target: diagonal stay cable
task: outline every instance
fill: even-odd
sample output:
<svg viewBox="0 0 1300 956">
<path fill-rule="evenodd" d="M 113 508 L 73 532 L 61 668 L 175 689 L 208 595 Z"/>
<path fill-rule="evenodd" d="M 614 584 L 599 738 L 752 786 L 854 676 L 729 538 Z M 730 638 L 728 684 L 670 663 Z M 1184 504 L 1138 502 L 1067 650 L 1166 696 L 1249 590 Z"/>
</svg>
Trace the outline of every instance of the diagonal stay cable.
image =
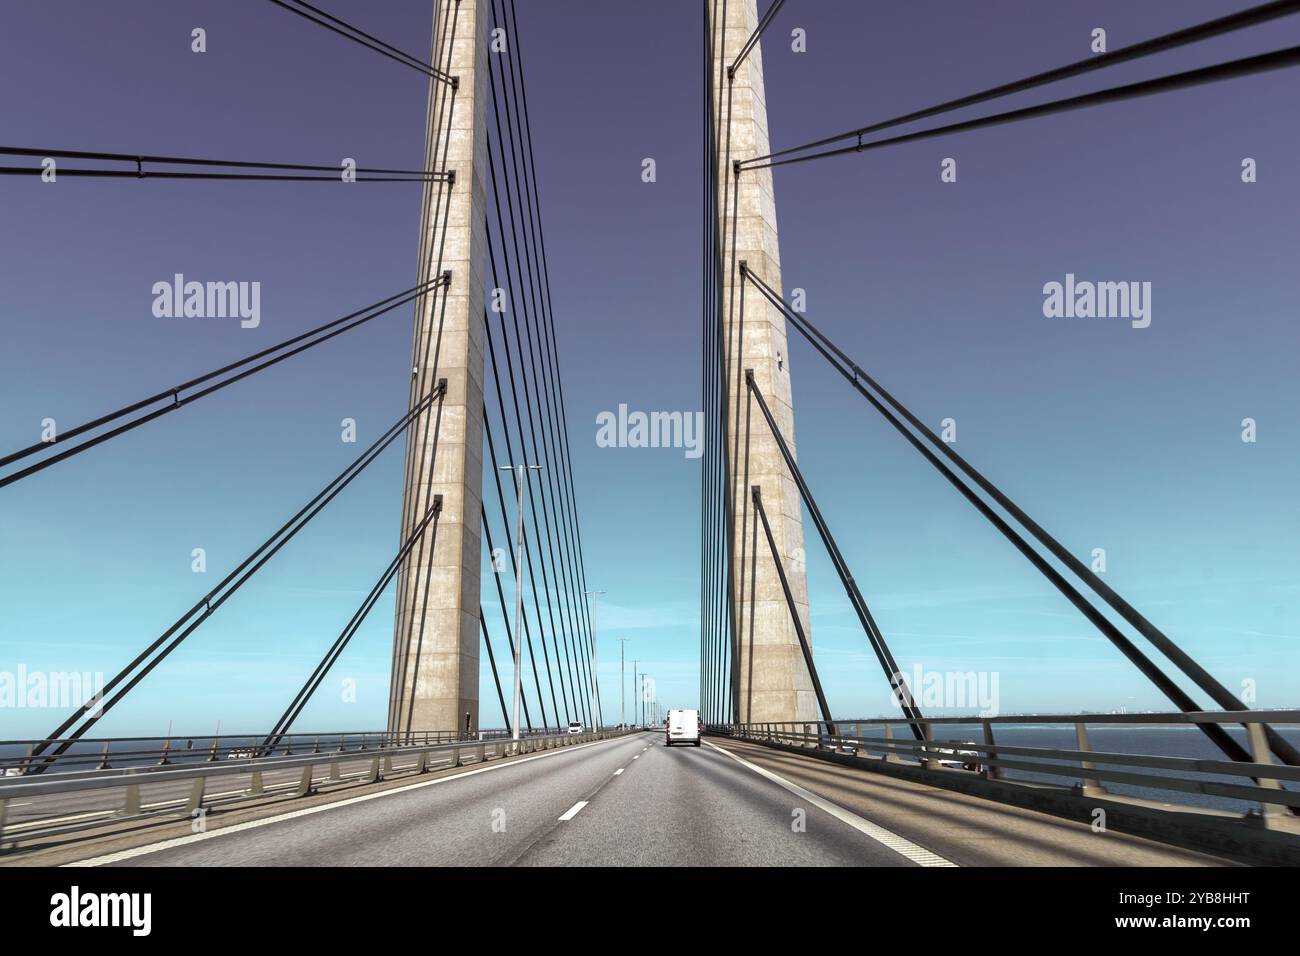
<svg viewBox="0 0 1300 956">
<path fill-rule="evenodd" d="M 734 171 L 769 168 L 853 153 L 860 153 L 884 147 L 978 129 L 988 128 L 1109 103 L 1145 97 L 1300 65 L 1300 45 L 1284 49 L 1084 94 L 1037 105 L 863 143 L 767 161 L 756 159 L 735 161 Z"/>
<path fill-rule="evenodd" d="M 523 635 L 515 634 L 512 639 L 512 655 L 515 641 L 522 639 L 528 651 L 543 729 L 549 727 L 533 645 L 526 604 L 521 617 Z M 484 408 L 484 430 L 487 437 L 493 476 L 503 523 L 507 530 L 507 542 L 509 537 L 509 514 L 500 478 L 500 467 L 497 459 L 490 421 L 485 401 Z M 506 421 L 504 404 L 501 398 L 499 376 L 497 382 L 498 399 L 505 435 L 507 457 L 512 459 L 509 429 Z M 530 585 L 535 591 L 536 585 L 532 564 L 532 551 L 524 547 L 522 557 L 529 574 Z M 508 622 L 510 614 L 506 607 L 500 574 L 494 574 L 502 604 L 503 617 L 507 622 L 507 635 L 510 631 Z M 516 550 L 511 548 L 511 567 L 517 570 L 516 580 L 522 581 L 522 570 L 519 566 Z M 487 338 L 493 361 L 493 375 L 497 378 L 493 341 L 485 315 L 485 326 L 489 331 Z M 524 703 L 526 721 L 532 730 L 531 721 L 527 719 L 526 694 L 521 690 L 521 698 Z M 538 610 L 539 639 L 546 648 Z"/>
<path fill-rule="evenodd" d="M 736 71 L 749 53 L 758 42 L 761 36 L 786 1 L 787 0 L 774 0 L 759 22 L 726 72 L 728 79 L 732 79 Z"/>
<path fill-rule="evenodd" d="M 303 0 L 269 0 L 273 4 L 312 22 L 403 65 L 410 67 L 434 79 L 450 84 L 454 90 L 458 85 L 459 79 L 391 45 Z"/>
<path fill-rule="evenodd" d="M 0 146 L 0 156 L 22 156 L 58 159 L 94 160 L 132 164 L 134 168 L 126 169 L 107 168 L 77 169 L 55 168 L 58 176 L 96 176 L 100 177 L 193 179 L 326 180 L 343 183 L 341 164 L 312 164 L 223 160 L 100 151 L 16 146 Z M 374 181 L 454 182 L 454 172 L 423 169 L 418 170 L 371 167 L 357 167 L 350 171 L 358 174 L 357 182 Z M 0 167 L 0 172 L 7 175 L 44 174 L 44 167 L 10 167 Z M 144 165 L 213 167 L 196 172 L 146 169 Z M 255 171 L 239 174 L 215 172 L 228 169 Z M 288 175 L 319 173 L 326 175 Z"/>
<path fill-rule="evenodd" d="M 959 491 L 1118 649 L 1181 710 L 1191 712 L 1201 710 L 1197 703 L 1159 668 L 1037 551 L 943 462 L 862 384 L 864 380 L 877 391 L 932 444 L 941 450 L 1018 521 L 1032 532 L 1060 560 L 1072 569 L 1084 566 L 986 479 L 922 424 L 918 419 L 818 332 L 815 337 L 803 316 L 793 310 L 765 283 L 746 268 L 741 271 L 772 304 L 783 312 L 795 327 L 855 388 L 897 430 Z M 1201 724 L 1202 729 L 1231 760 L 1250 760 L 1246 751 L 1218 725 Z M 1085 568 L 1079 576 L 1088 583 L 1089 574 Z M 1167 637 L 1163 639 L 1169 646 L 1175 647 Z M 1232 709 L 1247 709 L 1242 705 Z"/>
<path fill-rule="evenodd" d="M 417 589 L 422 592 L 417 640 L 415 644 L 414 665 L 411 669 L 410 693 L 405 721 L 406 737 L 410 742 L 413 732 L 414 711 L 418 687 L 421 658 L 424 648 L 429 596 L 434 587 L 432 577 L 436 544 L 436 525 L 426 553 L 426 563 L 423 585 Z M 421 473 L 420 486 L 432 481 L 436 474 L 437 456 L 441 431 L 443 405 L 440 404 L 433 432 L 427 471 Z M 403 647 L 403 671 L 399 694 L 406 694 L 405 670 L 410 664 L 410 629 L 408 631 Z M 440 378 L 437 382 L 436 391 L 445 398 L 448 386 L 447 378 Z M 441 509 L 441 495 L 435 495 L 439 512 Z M 427 430 L 420 440 L 423 444 L 428 435 Z M 418 562 L 415 570 L 418 574 Z M 404 725 L 400 724 L 394 730 Z"/>
<path fill-rule="evenodd" d="M 568 567 L 571 575 L 578 579 L 574 588 L 579 592 L 587 590 L 581 534 L 569 441 L 563 383 L 560 372 L 554 318 L 554 309 L 550 286 L 535 157 L 532 141 L 521 45 L 517 43 L 511 50 L 510 61 L 513 70 L 517 64 L 519 82 L 518 99 L 523 129 L 522 139 L 527 161 L 525 168 L 530 174 L 526 176 L 536 234 L 535 245 L 540 263 L 540 272 L 545 291 L 547 308 L 542 312 L 547 336 L 547 356 L 553 371 L 550 383 L 554 396 L 559 436 L 563 446 L 564 475 L 562 508 L 568 540 Z M 591 683 L 589 652 L 591 624 L 587 602 L 582 599 L 580 617 L 586 631 L 584 640 L 575 639 L 582 657 L 587 664 L 588 688 Z M 510 0 L 511 28 L 514 36 L 519 37 L 516 4 Z M 599 701 L 599 686 L 595 694 Z"/>
<path fill-rule="evenodd" d="M 512 247 L 520 272 L 520 288 L 528 296 L 523 306 L 534 385 L 530 391 L 540 417 L 543 443 L 538 443 L 534 429 L 534 447 L 545 447 L 544 469 L 539 477 L 550 489 L 548 503 L 564 507 L 562 474 L 558 465 L 561 446 L 554 396 L 554 385 L 545 336 L 546 304 L 542 287 L 542 273 L 547 270 L 538 245 L 539 209 L 534 200 L 536 183 L 531 181 L 527 150 L 523 79 L 516 57 L 508 51 L 497 60 L 502 90 L 496 112 L 505 116 L 505 138 L 500 147 L 507 200 L 512 228 L 516 227 L 515 208 L 519 213 L 518 224 L 522 242 L 516 236 L 510 247 L 502 246 L 505 256 Z M 567 559 L 564 524 L 558 512 L 553 523 L 549 507 L 543 513 L 549 555 L 557 588 L 558 615 L 564 647 L 563 664 L 568 670 L 575 710 L 582 716 L 584 710 L 579 701 L 590 693 L 579 685 L 583 676 L 581 647 L 577 647 L 578 667 L 575 675 L 574 652 L 569 635 L 579 644 L 576 614 L 576 575 Z M 505 24 L 506 3 L 493 0 L 495 22 Z M 505 143 L 509 143 L 510 164 L 504 164 Z M 496 79 L 492 76 L 493 92 L 497 97 Z"/>
<path fill-rule="evenodd" d="M 428 389 L 430 381 L 437 378 L 446 313 L 446 300 L 432 305 L 439 307 L 437 323 L 429 301 L 417 299 L 412 327 L 412 369 L 408 390 L 408 403 L 415 403 Z M 422 191 L 417 276 L 422 282 L 435 272 L 442 272 L 451 204 L 451 186 L 441 183 L 425 183 Z M 414 571 L 409 560 L 398 570 L 398 599 L 394 622 L 394 649 L 390 668 L 388 726 L 396 731 L 400 726 L 401 699 L 397 689 L 405 687 L 405 670 L 409 666 L 412 623 L 407 597 L 413 594 Z M 451 138 L 447 133 L 453 122 L 458 91 L 447 84 L 430 82 L 426 104 L 426 132 L 422 165 L 427 169 L 447 167 Z M 408 433 L 403 467 L 404 487 L 414 492 L 404 495 L 398 541 L 403 541 L 425 510 L 421 506 L 422 492 L 428 494 L 425 435 L 416 434 L 418 429 Z M 455 37 L 459 16 L 459 4 L 441 4 L 441 19 L 436 19 L 432 41 L 439 66 L 451 66 L 454 44 L 447 39 Z M 427 434 L 428 419 L 421 424 Z"/>
<path fill-rule="evenodd" d="M 832 737 L 837 734 L 815 664 L 811 649 L 796 605 L 793 593 L 762 502 L 760 485 L 753 485 L 752 490 L 752 498 L 756 513 L 761 520 L 772 558 L 779 576 L 785 598 L 824 721 Z"/>
<path fill-rule="evenodd" d="M 829 554 L 880 664 L 917 739 L 924 740 L 925 734 L 920 723 L 923 717 L 887 644 L 837 545 L 792 453 L 755 381 L 752 369 L 745 369 L 745 380 L 748 392 L 757 402 L 772 435 Z"/>
<path fill-rule="evenodd" d="M 788 148 L 746 161 L 755 164 L 870 134 L 890 128 L 1063 80 L 1266 22 L 1300 12 L 1300 0 L 1278 0 L 1131 45 L 1108 53 L 1095 55 L 1089 58 L 916 111 L 797 146 Z"/>
<path fill-rule="evenodd" d="M 433 538 L 436 542 L 438 520 L 442 511 L 443 495 L 435 495 L 427 512 L 413 530 L 331 646 L 261 744 L 255 750 L 255 754 L 271 751 L 289 730 L 364 621 L 396 573 L 398 568 L 409 552 L 421 539 L 430 521 L 434 523 Z"/>
<path fill-rule="evenodd" d="M 429 408 L 435 396 L 430 394 L 396 422 L 214 587 L 109 681 L 95 697 L 79 708 L 33 750 L 33 756 L 40 756 L 52 743 L 61 742 L 51 757 L 61 755 L 206 620 L 383 452 L 409 425 L 412 420 Z M 60 736 L 84 716 L 85 722 L 65 740 Z M 145 665 L 146 660 L 161 647 L 162 651 Z M 128 680 L 128 676 L 143 664 L 143 668 Z"/>
<path fill-rule="evenodd" d="M 504 311 L 498 314 L 501 330 L 501 341 L 523 459 L 515 460 L 540 463 L 533 412 L 517 309 L 512 301 L 509 311 L 515 331 L 516 348 L 512 352 Z M 561 726 L 560 707 L 555 694 L 555 680 L 546 641 L 546 632 L 540 609 L 540 599 L 533 574 L 532 547 L 525 540 L 525 545 L 541 646 L 557 725 Z M 544 591 L 551 623 L 551 636 L 557 652 L 557 667 L 559 667 L 559 642 L 556 631 L 548 569 L 540 553 L 537 562 L 541 567 Z M 530 515 L 536 540 L 542 541 L 541 522 L 531 475 L 526 482 Z M 503 262 L 507 285 L 513 301 L 514 282 L 510 272 L 495 176 L 493 172 L 493 191 L 497 198 L 498 231 L 503 237 Z M 487 233 L 487 242 L 493 282 L 499 289 L 495 250 L 489 226 Z M 568 700 L 564 693 L 564 671 L 560 668 L 561 693 L 564 698 L 564 722 L 569 722 Z M 524 407 L 527 411 L 529 430 L 525 432 L 524 413 L 520 405 L 520 381 L 523 385 Z M 489 345 L 498 389 L 500 384 L 495 361 L 495 350 Z M 509 447 L 509 424 L 503 412 L 502 421 L 507 433 L 507 447 Z M 490 325 L 485 318 L 485 326 L 490 344 L 493 338 Z M 519 366 L 518 383 L 514 372 L 515 356 Z M 528 441 L 529 436 L 532 440 L 531 450 Z"/>
<path fill-rule="evenodd" d="M 493 564 L 493 577 L 500 602 L 502 619 L 511 653 L 513 659 L 515 637 L 512 631 L 509 620 L 511 611 L 507 606 L 501 579 L 502 575 Z M 482 527 L 485 533 L 485 542 L 491 562 L 495 549 L 492 543 L 490 525 L 485 505 L 481 499 L 480 503 Z M 525 722 L 529 730 L 533 730 L 529 715 L 526 695 L 521 687 L 521 702 L 523 706 Z M 484 405 L 484 420 L 487 421 L 487 409 Z M 525 628 L 528 620 L 524 614 Z M 479 612 L 482 618 L 482 605 Z M 503 713 L 505 713 L 503 700 Z M 503 510 L 503 521 L 505 516 Z"/>
<path fill-rule="evenodd" d="M 483 609 L 480 604 L 480 622 L 483 639 L 488 654 L 494 682 L 505 725 L 508 734 L 513 734 L 513 729 L 511 725 L 509 712 L 508 712 L 495 658 L 484 617 Z"/>
<path fill-rule="evenodd" d="M 445 273 L 435 279 L 305 332 L 236 361 L 62 432 L 53 441 L 36 443 L 0 458 L 0 468 L 46 450 L 61 443 L 168 400 L 169 403 L 25 468 L 0 478 L 0 489 L 146 423 L 183 407 L 310 348 L 360 326 L 424 294 L 447 280 L 450 273 Z M 214 383 L 184 398 L 179 394 L 209 382 Z"/>
</svg>

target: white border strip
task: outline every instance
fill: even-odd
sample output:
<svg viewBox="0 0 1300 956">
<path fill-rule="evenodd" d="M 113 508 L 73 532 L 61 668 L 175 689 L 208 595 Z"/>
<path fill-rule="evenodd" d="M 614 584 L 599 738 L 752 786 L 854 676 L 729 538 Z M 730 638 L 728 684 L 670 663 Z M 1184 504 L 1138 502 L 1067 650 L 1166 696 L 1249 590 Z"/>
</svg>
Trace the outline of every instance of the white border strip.
<svg viewBox="0 0 1300 956">
<path fill-rule="evenodd" d="M 957 867 L 958 865 L 890 831 L 816 795 L 779 775 L 746 760 L 726 749 L 704 740 L 706 746 L 733 759 L 750 770 L 780 786 L 916 864 L 925 867 Z"/>
<path fill-rule="evenodd" d="M 149 854 L 179 847 L 343 807 L 500 769 L 517 766 L 534 760 L 578 751 L 626 737 L 617 737 L 554 750 L 503 763 L 497 763 L 454 774 L 373 793 L 365 794 L 330 803 L 232 825 L 209 831 L 175 838 L 144 846 L 132 848 L 82 860 L 62 864 L 63 867 L 93 867 L 120 862 Z"/>
</svg>

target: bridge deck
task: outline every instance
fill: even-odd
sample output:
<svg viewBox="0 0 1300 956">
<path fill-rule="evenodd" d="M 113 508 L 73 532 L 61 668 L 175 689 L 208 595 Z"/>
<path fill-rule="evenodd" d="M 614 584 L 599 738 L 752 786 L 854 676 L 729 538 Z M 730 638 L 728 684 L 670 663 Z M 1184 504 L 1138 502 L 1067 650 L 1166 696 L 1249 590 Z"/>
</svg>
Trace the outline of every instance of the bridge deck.
<svg viewBox="0 0 1300 956">
<path fill-rule="evenodd" d="M 281 801 L 259 816 L 244 812 L 214 815 L 207 833 L 193 834 L 186 822 L 69 846 L 0 857 L 7 864 L 88 860 L 105 865 L 569 865 L 1096 865 L 1218 865 L 1222 861 L 1119 834 L 1095 834 L 1085 825 L 738 741 L 710 739 L 702 746 L 665 748 L 660 733 L 649 733 L 344 790 L 336 794 Z"/>
</svg>

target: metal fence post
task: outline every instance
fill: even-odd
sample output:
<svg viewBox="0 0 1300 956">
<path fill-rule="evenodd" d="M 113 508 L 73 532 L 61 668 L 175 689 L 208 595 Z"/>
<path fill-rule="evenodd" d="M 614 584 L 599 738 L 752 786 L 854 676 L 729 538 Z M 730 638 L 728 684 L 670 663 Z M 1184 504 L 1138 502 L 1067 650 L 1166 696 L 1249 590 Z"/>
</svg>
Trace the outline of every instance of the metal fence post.
<svg viewBox="0 0 1300 956">
<path fill-rule="evenodd" d="M 1078 787 L 1078 792 L 1083 795 L 1088 796 L 1104 795 L 1106 792 L 1105 788 L 1094 782 L 1091 777 L 1083 777 Z M 1089 739 L 1085 722 L 1076 722 L 1075 726 L 1078 750 L 1085 753 L 1090 752 Z M 1090 760 L 1080 760 L 1080 769 L 1090 771 L 1096 768 Z"/>
<path fill-rule="evenodd" d="M 1263 725 L 1258 723 L 1249 723 L 1247 728 L 1254 764 L 1271 765 L 1272 761 L 1269 747 Z M 1259 809 L 1260 817 L 1266 827 L 1274 825 L 1285 811 L 1282 805 L 1261 799 Z M 1275 778 L 1261 777 L 1256 778 L 1258 788 L 1268 791 L 1278 791 L 1282 789 L 1279 781 Z"/>
<path fill-rule="evenodd" d="M 884 722 L 884 736 L 886 741 L 883 761 L 893 763 L 898 761 L 898 756 L 894 749 L 894 740 L 891 722 Z"/>
<path fill-rule="evenodd" d="M 922 721 L 921 725 L 923 737 L 923 747 L 924 757 L 923 762 L 926 768 L 931 770 L 942 769 L 937 749 L 933 747 L 933 727 L 928 721 Z"/>
<path fill-rule="evenodd" d="M 994 732 L 990 720 L 982 720 L 984 743 L 990 748 L 985 752 L 983 777 L 987 780 L 996 780 L 1002 777 L 1002 771 L 992 763 L 997 754 L 992 748 L 995 743 Z"/>
</svg>

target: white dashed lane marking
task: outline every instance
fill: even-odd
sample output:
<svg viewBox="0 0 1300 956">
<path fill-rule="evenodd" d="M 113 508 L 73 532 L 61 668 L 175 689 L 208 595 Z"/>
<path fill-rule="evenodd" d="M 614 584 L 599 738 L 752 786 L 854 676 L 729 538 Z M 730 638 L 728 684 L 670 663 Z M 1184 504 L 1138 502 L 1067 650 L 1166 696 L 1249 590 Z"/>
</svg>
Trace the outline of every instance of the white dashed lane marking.
<svg viewBox="0 0 1300 956">
<path fill-rule="evenodd" d="M 578 802 L 557 819 L 560 821 L 567 821 L 573 819 L 584 807 L 588 805 L 588 801 L 583 800 Z"/>
</svg>

